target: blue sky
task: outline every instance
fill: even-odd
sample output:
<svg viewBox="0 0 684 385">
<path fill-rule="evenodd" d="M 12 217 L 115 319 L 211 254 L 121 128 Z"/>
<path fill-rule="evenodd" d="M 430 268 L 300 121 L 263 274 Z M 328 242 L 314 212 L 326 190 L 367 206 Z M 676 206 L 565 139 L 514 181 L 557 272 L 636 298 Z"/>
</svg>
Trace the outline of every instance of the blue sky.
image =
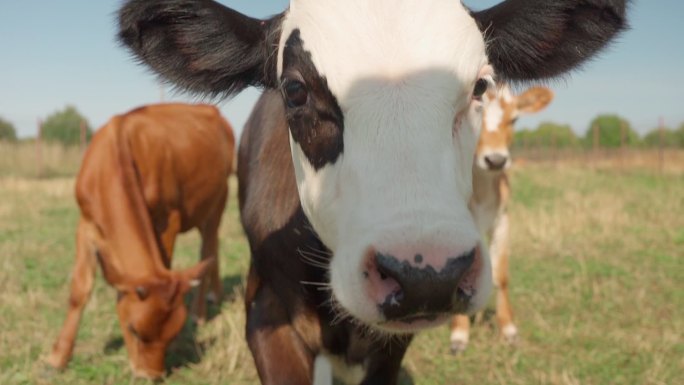
<svg viewBox="0 0 684 385">
<path fill-rule="evenodd" d="M 75 105 L 89 120 L 92 127 L 99 127 L 113 115 L 143 104 L 159 102 L 161 92 L 154 76 L 138 65 L 115 42 L 115 13 L 121 1 L 111 0 L 0 0 L 0 116 L 12 122 L 22 136 L 35 135 L 36 121 L 69 104 Z M 630 13 L 632 29 L 600 57 L 567 79 L 551 83 L 557 97 L 547 109 L 536 115 L 521 118 L 517 127 L 535 127 L 540 121 L 552 121 L 571 125 L 576 132 L 583 133 L 593 117 L 601 113 L 616 113 L 627 118 L 639 132 L 644 133 L 657 125 L 658 117 L 662 115 L 668 126 L 678 126 L 684 122 L 684 104 L 681 92 L 684 84 L 684 24 L 680 19 L 684 13 L 684 2 L 673 0 L 650 1 L 638 0 L 633 2 Z M 251 88 L 232 100 L 219 103 L 222 111 L 239 132 L 242 127 L 259 92 Z M 222 0 L 221 2 L 251 16 L 263 17 L 282 11 L 288 0 Z M 466 4 L 477 10 L 499 2 L 490 0 L 465 0 Z M 167 89 L 164 100 L 194 101 L 183 94 L 171 94 Z"/>
</svg>

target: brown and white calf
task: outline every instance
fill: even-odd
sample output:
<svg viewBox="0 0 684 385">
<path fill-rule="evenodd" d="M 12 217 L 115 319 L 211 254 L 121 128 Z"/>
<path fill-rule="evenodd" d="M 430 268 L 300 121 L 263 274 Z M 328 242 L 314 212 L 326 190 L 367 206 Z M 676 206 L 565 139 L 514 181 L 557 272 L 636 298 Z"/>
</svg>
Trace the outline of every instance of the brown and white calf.
<svg viewBox="0 0 684 385">
<path fill-rule="evenodd" d="M 484 240 L 488 240 L 488 253 L 491 260 L 493 283 L 497 290 L 496 303 L 496 315 L 501 334 L 510 343 L 514 342 L 517 336 L 517 329 L 513 322 L 513 316 L 508 294 L 509 236 L 509 221 L 507 210 L 510 195 L 509 182 L 507 171 L 511 164 L 510 148 L 513 140 L 514 124 L 520 115 L 538 112 L 547 106 L 553 98 L 553 92 L 547 88 L 539 87 L 531 88 L 519 95 L 512 94 L 509 86 L 503 86 L 495 90 L 488 91 L 484 98 L 482 128 L 476 151 L 473 172 L 473 195 L 469 204 L 477 227 Z M 470 322 L 467 315 L 457 315 L 452 319 L 451 330 L 451 352 L 459 352 L 464 350 L 468 344 Z"/>
<path fill-rule="evenodd" d="M 517 81 L 554 77 L 570 70 L 595 54 L 625 26 L 625 2 L 613 0 L 509 0 L 475 13 L 456 0 L 292 0 L 289 9 L 267 20 L 253 19 L 210 0 L 130 0 L 120 11 L 120 40 L 141 60 L 164 78 L 192 92 L 227 97 L 251 85 L 265 88 L 242 134 L 238 164 L 241 219 L 249 241 L 252 258 L 246 292 L 247 338 L 262 384 L 311 384 L 315 358 L 320 355 L 330 356 L 336 375 L 352 383 L 395 384 L 403 356 L 414 332 L 447 322 L 454 313 L 470 313 L 484 304 L 492 288 L 489 260 L 478 247 L 480 237 L 468 206 L 472 192 L 472 163 L 481 124 L 482 98 L 495 77 Z"/>
<path fill-rule="evenodd" d="M 193 311 L 201 319 L 205 314 L 204 293 L 209 282 L 214 294 L 220 300 L 221 288 L 217 262 L 218 244 L 218 229 L 228 193 L 227 180 L 234 154 L 234 139 L 231 127 L 214 106 L 167 104 L 142 107 L 113 118 L 95 134 L 83 160 L 76 184 L 76 196 L 81 213 L 77 231 L 76 259 L 72 275 L 67 317 L 47 362 L 56 368 L 64 368 L 71 357 L 82 312 L 90 296 L 98 263 L 107 282 L 118 291 L 116 309 L 134 375 L 156 378 L 164 374 L 164 357 L 167 346 L 180 331 L 187 317 L 184 296 L 196 280 L 201 280 Z M 202 236 L 201 262 L 195 266 L 181 271 L 170 270 L 176 234 L 197 228 Z M 208 279 L 200 279 L 207 273 Z"/>
</svg>

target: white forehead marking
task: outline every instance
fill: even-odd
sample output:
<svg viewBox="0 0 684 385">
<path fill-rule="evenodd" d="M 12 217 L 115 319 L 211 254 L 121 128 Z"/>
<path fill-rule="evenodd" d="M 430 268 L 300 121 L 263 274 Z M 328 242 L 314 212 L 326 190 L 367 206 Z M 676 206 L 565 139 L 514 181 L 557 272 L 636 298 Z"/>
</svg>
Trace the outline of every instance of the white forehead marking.
<svg viewBox="0 0 684 385">
<path fill-rule="evenodd" d="M 485 95 L 483 110 L 484 110 L 484 121 L 485 129 L 490 132 L 495 132 L 499 130 L 504 116 L 504 110 L 502 106 L 502 102 L 508 105 L 515 103 L 515 98 L 511 91 L 509 86 L 504 84 L 495 91 L 496 93 L 494 98 L 490 98 L 489 93 Z M 512 116 L 508 117 L 513 120 L 517 115 L 517 109 L 513 109 Z"/>
<path fill-rule="evenodd" d="M 344 0 L 292 0 L 290 9 L 283 23 L 279 54 L 279 71 L 282 71 L 282 47 L 294 29 L 299 29 L 305 50 L 311 53 L 312 61 L 321 75 L 327 78 L 328 86 L 344 110 L 355 96 L 362 96 L 380 89 L 387 90 L 386 85 L 393 85 L 394 93 L 401 95 L 403 90 L 412 90 L 407 94 L 414 95 L 423 91 L 450 103 L 455 103 L 458 96 L 465 100 L 464 86 L 471 87 L 479 70 L 486 62 L 483 38 L 474 20 L 460 2 L 455 0 Z M 383 92 L 383 97 L 387 96 L 392 92 Z M 447 94 L 452 100 L 442 99 Z"/>
<path fill-rule="evenodd" d="M 494 98 L 485 100 L 484 111 L 484 121 L 485 129 L 490 132 L 494 132 L 498 131 L 504 115 L 504 111 L 500 103 L 499 97 Z"/>
</svg>

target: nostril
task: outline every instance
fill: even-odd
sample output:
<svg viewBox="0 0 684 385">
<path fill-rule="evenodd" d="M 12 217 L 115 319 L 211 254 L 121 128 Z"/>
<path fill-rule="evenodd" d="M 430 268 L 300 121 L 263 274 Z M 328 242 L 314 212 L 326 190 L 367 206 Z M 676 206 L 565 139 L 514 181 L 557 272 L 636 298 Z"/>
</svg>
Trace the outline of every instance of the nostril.
<svg viewBox="0 0 684 385">
<path fill-rule="evenodd" d="M 394 277 L 394 273 L 381 264 L 377 262 L 376 252 L 368 253 L 368 257 L 363 274 L 366 282 L 368 293 L 375 303 L 379 305 L 396 306 L 403 300 L 404 294 L 401 285 Z"/>
<path fill-rule="evenodd" d="M 376 253 L 374 257 L 374 264 L 377 271 L 381 280 L 386 280 L 390 278 L 397 281 L 401 286 L 402 273 L 405 268 L 401 262 L 397 258 L 393 256 L 388 254 Z"/>
<path fill-rule="evenodd" d="M 485 156 L 485 161 L 488 167 L 489 168 L 495 170 L 502 169 L 505 164 L 507 160 L 507 157 L 503 155 L 499 154 L 492 154 Z"/>
</svg>

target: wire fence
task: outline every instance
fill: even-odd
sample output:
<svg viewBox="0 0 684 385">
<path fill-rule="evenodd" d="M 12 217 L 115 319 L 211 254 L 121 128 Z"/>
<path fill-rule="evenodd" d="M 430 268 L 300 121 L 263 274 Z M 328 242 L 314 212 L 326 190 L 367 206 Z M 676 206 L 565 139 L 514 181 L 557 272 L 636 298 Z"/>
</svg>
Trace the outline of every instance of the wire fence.
<svg viewBox="0 0 684 385">
<path fill-rule="evenodd" d="M 596 125 L 592 130 L 592 141 L 590 145 L 575 143 L 571 147 L 557 139 L 553 133 L 545 140 L 525 140 L 516 142 L 512 151 L 514 165 L 521 166 L 527 163 L 551 164 L 557 166 L 570 165 L 598 169 L 639 170 L 657 173 L 677 173 L 684 172 L 684 148 L 667 146 L 663 140 L 662 128 L 659 142 L 654 147 L 636 146 L 632 143 L 628 143 L 626 127 L 622 126 L 619 146 L 602 146 L 600 129 Z M 87 145 L 87 126 L 85 120 L 80 123 L 79 145 L 69 145 L 43 141 L 42 122 L 39 118 L 36 138 L 19 142 L 0 142 L 0 177 L 10 176 L 36 178 L 63 176 L 76 176 Z"/>
<path fill-rule="evenodd" d="M 514 165 L 523 166 L 530 163 L 553 165 L 561 167 L 570 165 L 595 169 L 618 170 L 628 171 L 635 170 L 650 172 L 655 174 L 672 173 L 684 173 L 684 149 L 674 148 L 604 148 L 594 149 L 574 148 L 556 149 L 548 147 L 530 148 L 524 149 L 515 149 L 512 154 Z"/>
</svg>

